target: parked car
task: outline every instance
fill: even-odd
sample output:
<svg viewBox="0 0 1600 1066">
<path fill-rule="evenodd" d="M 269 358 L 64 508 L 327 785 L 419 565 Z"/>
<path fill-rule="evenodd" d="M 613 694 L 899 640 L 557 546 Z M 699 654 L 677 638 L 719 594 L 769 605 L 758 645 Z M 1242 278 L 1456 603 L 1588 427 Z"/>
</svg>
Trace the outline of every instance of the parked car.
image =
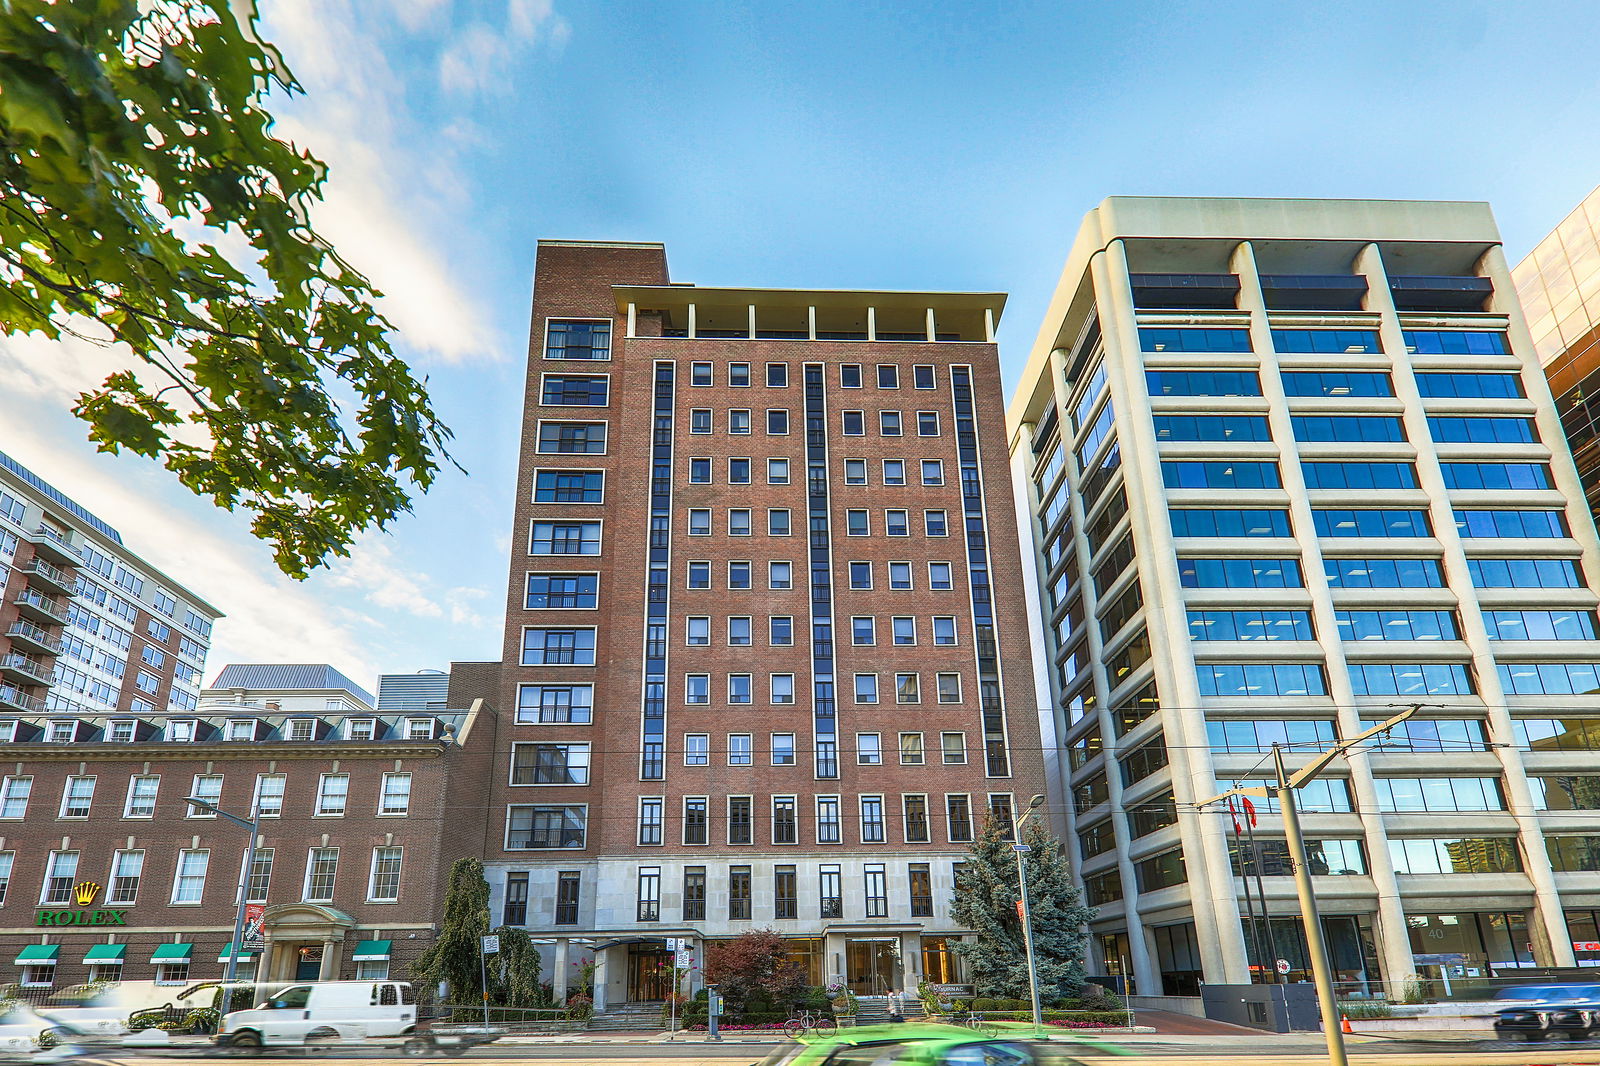
<svg viewBox="0 0 1600 1066">
<path fill-rule="evenodd" d="M 1007 1027 L 998 1034 L 985 1034 L 959 1026 L 929 1023 L 864 1026 L 840 1030 L 835 1036 L 783 1045 L 756 1066 L 1078 1066 L 1070 1043 L 1035 1037 L 1031 1028 Z M 1125 1053 L 1118 1049 L 1096 1044 L 1097 1050 Z"/>
<path fill-rule="evenodd" d="M 170 986 L 161 986 L 152 981 L 128 981 L 112 983 L 93 983 L 68 986 L 54 992 L 34 1009 L 44 1018 L 82 1033 L 98 1037 L 117 1037 L 130 1032 L 129 1018 L 136 1013 L 163 1005 L 172 1000 L 176 990 Z"/>
<path fill-rule="evenodd" d="M 1497 992 L 1492 1002 L 1515 1005 L 1502 1006 L 1496 1012 L 1493 1025 L 1498 1037 L 1505 1040 L 1538 1041 L 1556 1039 L 1586 1040 L 1600 1035 L 1600 985 L 1580 984 L 1548 984 L 1510 987 Z"/>
<path fill-rule="evenodd" d="M 84 1052 L 78 1045 L 81 1035 L 67 1026 L 51 1021 L 23 1002 L 3 999 L 0 1003 L 0 1058 L 9 1061 L 52 1062 L 79 1056 Z"/>
<path fill-rule="evenodd" d="M 357 1042 L 372 1037 L 409 1036 L 415 1029 L 417 1014 L 416 997 L 409 983 L 385 981 L 335 981 L 286 985 L 271 992 L 253 1009 L 238 1011 L 222 1016 L 215 1041 L 219 1046 L 252 1047 Z"/>
</svg>

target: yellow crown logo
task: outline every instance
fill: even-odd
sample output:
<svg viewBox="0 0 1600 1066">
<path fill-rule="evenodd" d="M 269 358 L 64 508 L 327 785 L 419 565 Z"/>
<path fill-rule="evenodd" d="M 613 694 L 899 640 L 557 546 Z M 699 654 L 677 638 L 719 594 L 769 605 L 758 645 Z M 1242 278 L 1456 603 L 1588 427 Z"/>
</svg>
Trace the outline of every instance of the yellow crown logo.
<svg viewBox="0 0 1600 1066">
<path fill-rule="evenodd" d="M 87 906 L 93 903 L 101 891 L 102 887 L 99 883 L 91 881 L 83 881 L 73 887 L 73 898 L 78 906 Z"/>
</svg>

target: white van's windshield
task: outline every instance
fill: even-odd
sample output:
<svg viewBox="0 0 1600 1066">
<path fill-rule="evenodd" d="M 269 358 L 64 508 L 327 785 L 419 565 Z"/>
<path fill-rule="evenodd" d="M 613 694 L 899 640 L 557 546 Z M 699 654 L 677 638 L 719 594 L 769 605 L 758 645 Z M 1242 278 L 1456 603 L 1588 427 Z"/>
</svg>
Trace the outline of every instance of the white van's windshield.
<svg viewBox="0 0 1600 1066">
<path fill-rule="evenodd" d="M 302 1010 L 307 1007 L 311 993 L 311 986 L 294 986 L 289 988 L 282 990 L 263 1003 L 261 1009 L 278 1010 Z"/>
</svg>

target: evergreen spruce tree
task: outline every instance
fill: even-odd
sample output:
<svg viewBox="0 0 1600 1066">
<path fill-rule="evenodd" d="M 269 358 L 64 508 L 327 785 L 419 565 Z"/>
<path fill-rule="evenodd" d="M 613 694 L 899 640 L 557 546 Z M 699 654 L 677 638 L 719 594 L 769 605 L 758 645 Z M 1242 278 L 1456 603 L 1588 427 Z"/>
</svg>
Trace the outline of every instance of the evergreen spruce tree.
<svg viewBox="0 0 1600 1066">
<path fill-rule="evenodd" d="M 993 818 L 970 847 L 970 854 L 956 881 L 952 913 L 956 921 L 976 933 L 976 941 L 955 944 L 952 949 L 965 960 L 968 976 L 981 997 L 1027 999 L 1030 993 L 1024 937 L 1017 907 L 1019 896 L 1015 857 L 1003 823 Z M 1068 863 L 1058 841 L 1045 829 L 1041 818 L 1029 822 L 1023 838 L 1032 851 L 1024 856 L 1041 1003 L 1078 996 L 1085 982 L 1084 962 L 1088 938 L 1086 924 L 1095 911 L 1084 905 L 1069 876 Z"/>
</svg>

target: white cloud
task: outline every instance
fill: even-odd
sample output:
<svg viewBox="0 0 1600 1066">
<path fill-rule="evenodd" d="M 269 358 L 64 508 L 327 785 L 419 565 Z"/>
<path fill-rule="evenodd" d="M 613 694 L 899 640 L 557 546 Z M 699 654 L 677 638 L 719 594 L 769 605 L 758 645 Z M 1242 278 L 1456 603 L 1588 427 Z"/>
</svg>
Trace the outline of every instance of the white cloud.
<svg viewBox="0 0 1600 1066">
<path fill-rule="evenodd" d="M 559 52 L 570 38 L 570 24 L 555 12 L 552 0 L 508 0 L 506 25 L 502 28 L 496 28 L 481 20 L 472 21 L 448 40 L 439 60 L 439 83 L 445 91 L 458 94 L 502 92 L 510 87 L 509 67 L 518 50 L 542 40 L 552 51 Z"/>
</svg>

